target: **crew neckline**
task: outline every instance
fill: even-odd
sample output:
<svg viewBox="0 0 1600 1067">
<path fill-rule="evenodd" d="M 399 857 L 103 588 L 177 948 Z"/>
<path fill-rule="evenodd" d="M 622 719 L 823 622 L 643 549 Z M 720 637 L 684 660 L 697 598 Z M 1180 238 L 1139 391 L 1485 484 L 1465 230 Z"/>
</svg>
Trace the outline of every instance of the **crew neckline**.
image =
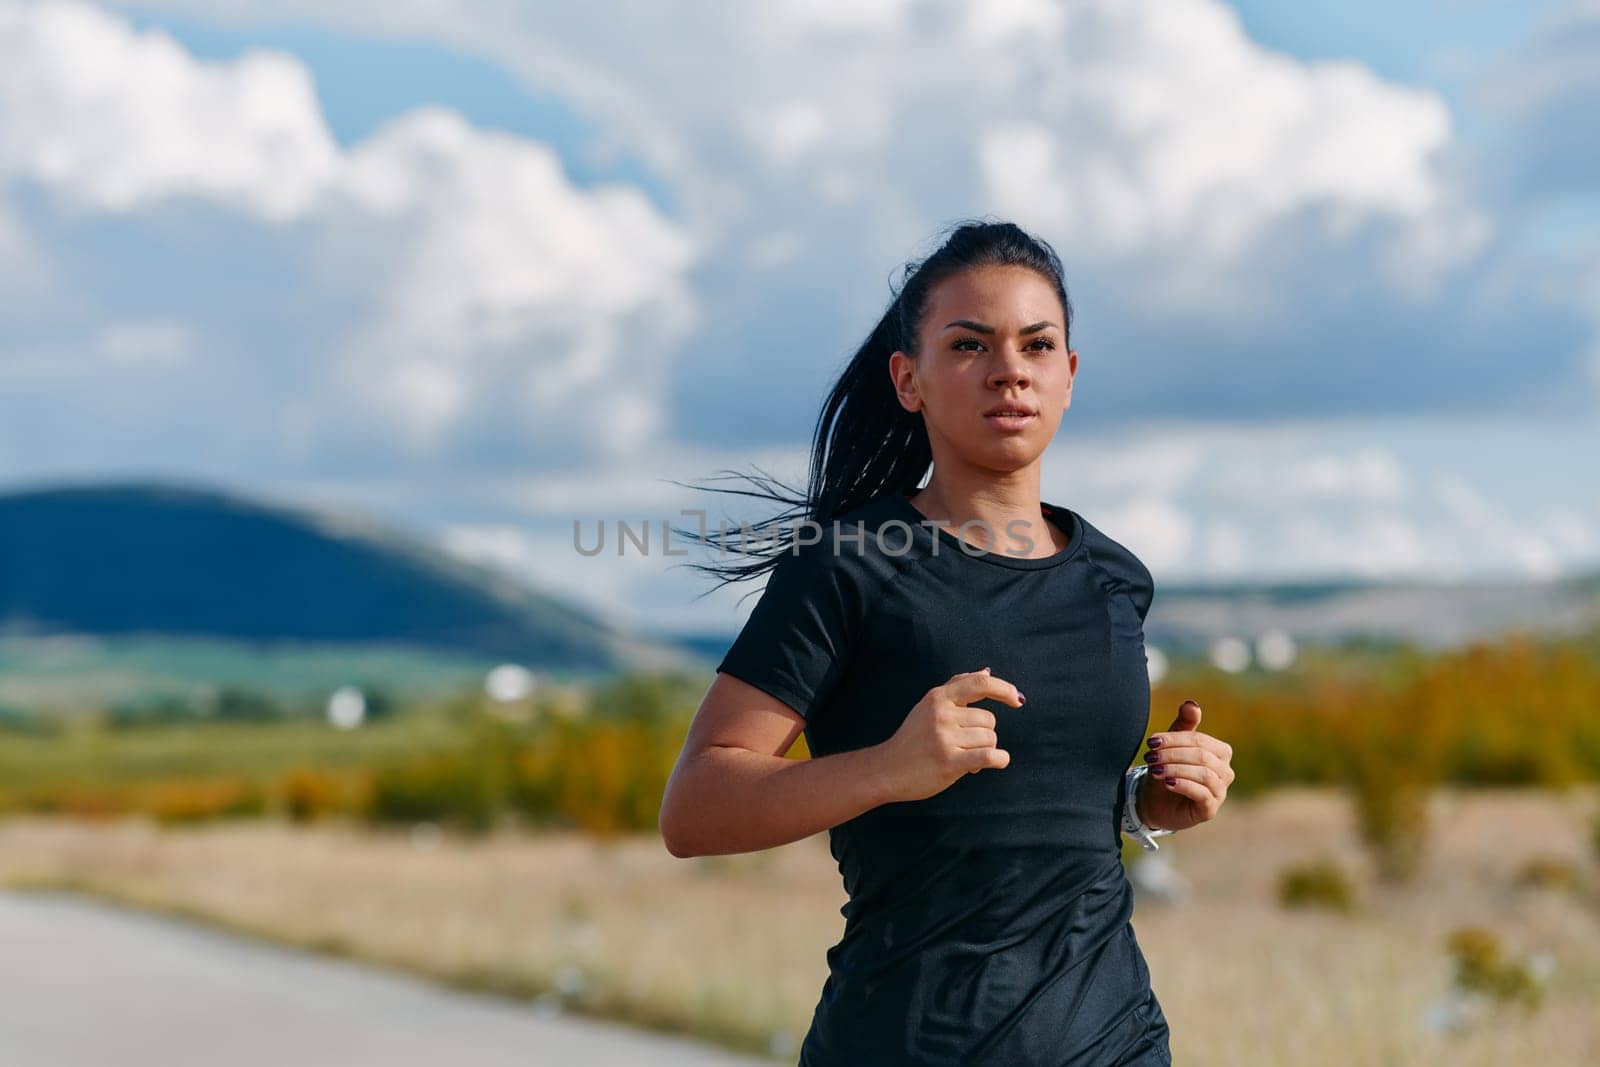
<svg viewBox="0 0 1600 1067">
<path fill-rule="evenodd" d="M 965 558 L 980 562 L 1022 570 L 1042 569 L 1060 565 L 1076 555 L 1083 541 L 1084 529 L 1082 518 L 1070 509 L 1041 501 L 1045 519 L 1068 535 L 1068 545 L 1046 557 L 1022 557 L 985 549 L 979 549 L 943 527 L 932 524 L 932 520 L 921 512 L 909 499 L 910 493 L 895 491 L 892 495 L 899 510 L 906 514 L 911 522 L 936 536 L 948 546 Z M 1070 520 L 1070 527 L 1063 524 L 1063 519 Z"/>
</svg>

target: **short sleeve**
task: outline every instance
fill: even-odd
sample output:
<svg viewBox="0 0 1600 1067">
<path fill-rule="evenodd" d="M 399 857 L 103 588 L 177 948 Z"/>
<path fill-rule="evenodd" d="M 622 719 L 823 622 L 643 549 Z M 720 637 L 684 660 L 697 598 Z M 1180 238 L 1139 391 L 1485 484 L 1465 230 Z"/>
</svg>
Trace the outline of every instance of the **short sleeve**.
<svg viewBox="0 0 1600 1067">
<path fill-rule="evenodd" d="M 785 551 L 769 574 L 767 584 L 749 618 L 717 667 L 780 700 L 807 719 L 828 696 L 849 661 L 865 606 L 859 569 L 850 567 L 845 554 L 833 552 L 826 537 L 816 544 L 803 546 L 799 552 Z"/>
<path fill-rule="evenodd" d="M 1146 566 L 1135 556 L 1130 553 L 1131 567 L 1129 573 L 1128 593 L 1137 610 L 1142 624 L 1146 619 L 1153 600 L 1155 590 L 1153 576 Z"/>
<path fill-rule="evenodd" d="M 1104 574 L 1104 586 L 1109 596 L 1124 597 L 1133 606 L 1141 627 L 1146 620 L 1156 593 L 1154 578 L 1150 570 L 1138 556 L 1124 545 L 1090 526 L 1088 532 L 1091 540 L 1087 554 L 1090 560 Z"/>
</svg>

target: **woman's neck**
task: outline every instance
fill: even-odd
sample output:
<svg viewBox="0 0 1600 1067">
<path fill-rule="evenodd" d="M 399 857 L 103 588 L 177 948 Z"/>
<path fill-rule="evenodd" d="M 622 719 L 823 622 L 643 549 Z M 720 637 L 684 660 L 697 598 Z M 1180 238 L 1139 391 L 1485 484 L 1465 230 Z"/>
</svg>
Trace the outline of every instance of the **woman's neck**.
<svg viewBox="0 0 1600 1067">
<path fill-rule="evenodd" d="M 1033 557 L 1049 556 L 1064 549 L 1069 541 L 1067 533 L 1044 517 L 1036 475 L 1029 481 L 959 487 L 946 486 L 936 478 L 921 490 L 907 496 L 914 507 L 931 521 L 950 528 L 950 532 L 986 550 L 1016 555 L 1021 546 L 1019 538 L 1025 536 L 1034 540 Z M 962 523 L 973 523 L 964 532 Z"/>
</svg>

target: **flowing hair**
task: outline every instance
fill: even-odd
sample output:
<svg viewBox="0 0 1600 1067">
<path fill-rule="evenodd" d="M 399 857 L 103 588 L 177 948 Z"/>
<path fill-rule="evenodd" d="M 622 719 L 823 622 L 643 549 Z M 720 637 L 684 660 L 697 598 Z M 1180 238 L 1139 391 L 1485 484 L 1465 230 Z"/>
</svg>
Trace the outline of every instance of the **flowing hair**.
<svg viewBox="0 0 1600 1067">
<path fill-rule="evenodd" d="M 922 412 L 906 410 L 899 401 L 886 365 L 896 349 L 917 357 L 920 326 L 933 286 L 966 269 L 990 266 L 1020 266 L 1034 270 L 1054 286 L 1063 308 L 1065 340 L 1070 348 L 1071 308 L 1058 256 L 1048 243 L 1011 223 L 968 219 L 948 227 L 941 247 L 923 259 L 904 264 L 901 284 L 876 326 L 855 353 L 832 388 L 821 411 L 812 438 L 808 488 L 803 494 L 756 467 L 756 476 L 725 470 L 717 481 L 744 480 L 754 488 L 694 487 L 773 501 L 786 507 L 755 530 L 794 528 L 808 521 L 823 525 L 886 492 L 907 492 L 918 488 L 933 459 Z M 783 554 L 794 550 L 795 538 L 766 541 L 745 536 L 752 524 L 745 524 L 731 540 L 726 529 L 713 534 L 676 530 L 690 540 L 753 557 L 753 562 L 691 563 L 694 569 L 721 579 L 704 596 L 725 584 L 751 578 L 774 567 Z"/>
</svg>

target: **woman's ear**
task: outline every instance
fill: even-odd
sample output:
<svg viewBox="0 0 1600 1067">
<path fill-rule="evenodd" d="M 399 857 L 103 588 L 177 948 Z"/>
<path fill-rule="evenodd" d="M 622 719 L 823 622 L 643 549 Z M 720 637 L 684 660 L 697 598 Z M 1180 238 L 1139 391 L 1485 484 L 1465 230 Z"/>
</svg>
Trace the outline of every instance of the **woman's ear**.
<svg viewBox="0 0 1600 1067">
<path fill-rule="evenodd" d="M 896 350 L 889 358 L 889 373 L 898 398 L 905 409 L 913 412 L 922 410 L 922 403 L 917 385 L 915 372 L 916 360 L 900 350 Z"/>
</svg>

